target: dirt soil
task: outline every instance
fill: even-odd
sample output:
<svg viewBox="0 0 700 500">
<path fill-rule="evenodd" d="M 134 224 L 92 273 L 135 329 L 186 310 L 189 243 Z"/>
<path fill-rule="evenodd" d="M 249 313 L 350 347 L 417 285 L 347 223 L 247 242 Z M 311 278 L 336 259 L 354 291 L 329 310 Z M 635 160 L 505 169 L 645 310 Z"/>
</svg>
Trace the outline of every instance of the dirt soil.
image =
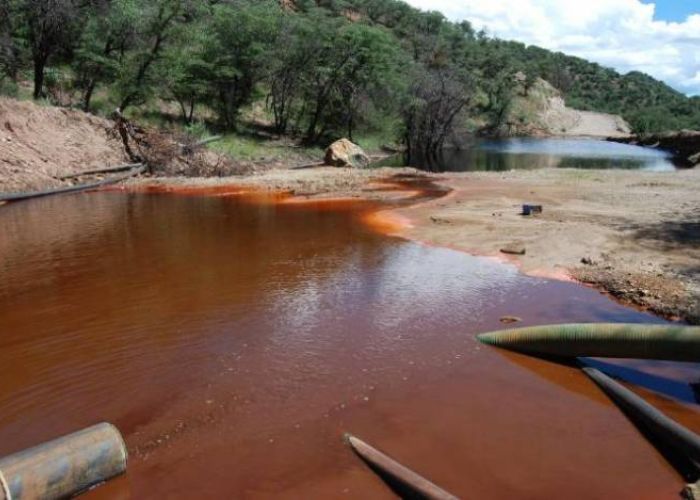
<svg viewBox="0 0 700 500">
<path fill-rule="evenodd" d="M 275 168 L 258 171 L 250 175 L 230 177 L 190 178 L 159 177 L 130 179 L 119 188 L 131 191 L 181 191 L 227 193 L 226 188 L 277 191 L 284 192 L 294 195 L 293 201 L 332 199 L 358 199 L 384 201 L 408 198 L 415 194 L 399 188 L 400 181 L 405 178 L 432 180 L 431 176 L 413 168 L 401 168 L 387 167 L 371 169 L 361 169 L 318 166 L 302 168 Z"/>
<path fill-rule="evenodd" d="M 497 128 L 497 134 L 503 136 L 543 136 L 590 137 L 598 138 L 627 137 L 631 132 L 630 126 L 621 116 L 610 114 L 578 110 L 567 106 L 563 95 L 548 82 L 542 79 L 537 79 L 530 87 L 520 86 L 519 91 L 511 103 L 501 125 Z M 525 78 L 522 74 L 521 81 Z"/>
<path fill-rule="evenodd" d="M 611 114 L 578 110 L 568 107 L 561 96 L 550 97 L 538 119 L 545 131 L 545 135 L 572 137 L 616 138 L 629 136 L 631 129 L 622 117 Z"/>
<path fill-rule="evenodd" d="M 630 134 L 630 126 L 618 115 L 585 111 L 575 111 L 576 115 L 576 120 L 575 124 L 572 128 L 567 129 L 563 135 L 568 136 L 583 137 L 621 137 Z"/>
<path fill-rule="evenodd" d="M 119 140 L 108 133 L 112 125 L 109 121 L 83 112 L 61 108 L 43 106 L 30 102 L 0 98 L 0 192 L 33 191 L 65 185 L 55 177 L 80 171 L 115 166 L 128 162 Z"/>
<path fill-rule="evenodd" d="M 433 244 L 465 250 L 476 254 L 493 256 L 514 262 L 527 274 L 577 280 L 597 286 L 625 302 L 637 305 L 666 317 L 700 323 L 700 200 L 697 195 L 700 189 L 700 170 L 690 170 L 664 173 L 600 170 L 543 169 L 532 171 L 513 171 L 505 173 L 469 173 L 436 176 L 438 182 L 455 190 L 449 197 L 398 210 L 399 214 L 411 222 L 400 233 L 405 236 Z M 532 216 L 520 216 L 523 203 L 543 204 L 543 214 Z"/>
</svg>

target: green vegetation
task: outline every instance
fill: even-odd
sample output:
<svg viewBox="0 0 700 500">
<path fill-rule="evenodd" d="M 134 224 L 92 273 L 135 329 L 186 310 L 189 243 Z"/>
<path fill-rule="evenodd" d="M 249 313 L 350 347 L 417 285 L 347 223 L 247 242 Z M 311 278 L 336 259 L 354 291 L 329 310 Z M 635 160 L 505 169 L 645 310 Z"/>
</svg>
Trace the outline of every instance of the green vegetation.
<svg viewBox="0 0 700 500">
<path fill-rule="evenodd" d="M 581 59 L 476 33 L 468 22 L 452 23 L 436 12 L 422 12 L 395 0 L 0 0 L 0 93 L 19 97 L 29 85 L 34 98 L 107 114 L 118 108 L 131 116 L 149 117 L 157 123 L 175 123 L 182 127 L 206 127 L 237 134 L 250 127 L 249 109 L 264 108 L 256 123 L 268 134 L 291 137 L 306 146 L 321 144 L 345 135 L 373 149 L 390 142 L 403 142 L 412 152 L 433 154 L 443 147 L 453 133 L 478 129 L 495 130 L 506 115 L 517 89 L 515 74 L 523 73 L 526 88 L 542 77 L 563 93 L 571 107 L 620 114 L 641 132 L 700 127 L 700 98 L 688 98 L 640 72 L 623 75 Z M 228 148 L 245 157 L 255 157 L 262 145 L 244 136 L 227 141 Z"/>
<path fill-rule="evenodd" d="M 225 153 L 236 159 L 250 161 L 285 161 L 290 159 L 289 145 L 284 143 L 278 143 L 257 137 L 238 134 L 228 134 L 221 140 L 216 142 L 211 145 L 212 149 Z M 323 151 L 314 147 L 300 147 L 294 149 L 298 158 L 298 163 L 307 163 L 312 160 L 322 161 Z"/>
</svg>

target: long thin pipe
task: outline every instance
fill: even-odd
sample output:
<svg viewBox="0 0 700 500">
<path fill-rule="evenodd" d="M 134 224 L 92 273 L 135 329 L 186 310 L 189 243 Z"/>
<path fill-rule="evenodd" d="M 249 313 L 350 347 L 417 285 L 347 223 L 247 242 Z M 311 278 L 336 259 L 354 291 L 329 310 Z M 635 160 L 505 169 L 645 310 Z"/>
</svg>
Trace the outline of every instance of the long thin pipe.
<svg viewBox="0 0 700 500">
<path fill-rule="evenodd" d="M 346 439 L 355 452 L 372 467 L 377 469 L 382 473 L 387 475 L 393 480 L 398 482 L 403 486 L 407 487 L 418 497 L 436 500 L 457 500 L 457 497 L 439 487 L 433 483 L 384 454 L 363 441 L 351 435 L 346 435 Z"/>
<path fill-rule="evenodd" d="M 104 173 L 119 172 L 133 169 L 142 165 L 143 164 L 137 163 L 128 164 L 119 166 L 86 171 L 65 175 L 58 177 L 59 180 L 64 180 L 78 177 L 87 175 L 91 175 Z"/>
<path fill-rule="evenodd" d="M 96 182 L 89 183 L 66 187 L 36 192 L 25 192 L 0 195 L 0 203 L 14 201 L 18 201 L 47 196 L 58 194 L 63 194 L 82 191 L 96 188 L 116 183 L 144 172 L 146 168 L 144 165 L 133 169 L 125 174 L 116 176 Z"/>
<path fill-rule="evenodd" d="M 631 391 L 598 370 L 590 367 L 584 367 L 583 370 L 614 402 L 651 432 L 670 446 L 682 453 L 696 463 L 700 464 L 700 436 L 671 419 Z"/>
</svg>

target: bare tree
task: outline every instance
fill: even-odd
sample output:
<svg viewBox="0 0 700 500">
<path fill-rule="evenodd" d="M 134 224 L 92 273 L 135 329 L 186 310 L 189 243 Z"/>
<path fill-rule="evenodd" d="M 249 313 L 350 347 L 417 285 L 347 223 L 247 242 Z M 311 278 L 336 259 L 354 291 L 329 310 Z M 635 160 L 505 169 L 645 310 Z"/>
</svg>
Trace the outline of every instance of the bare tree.
<svg viewBox="0 0 700 500">
<path fill-rule="evenodd" d="M 419 154 L 435 157 L 444 146 L 447 138 L 454 128 L 455 120 L 470 103 L 472 93 L 467 80 L 448 68 L 428 69 L 415 79 L 410 91 L 410 97 L 403 110 L 403 115 L 405 130 L 405 141 L 410 155 Z"/>
</svg>

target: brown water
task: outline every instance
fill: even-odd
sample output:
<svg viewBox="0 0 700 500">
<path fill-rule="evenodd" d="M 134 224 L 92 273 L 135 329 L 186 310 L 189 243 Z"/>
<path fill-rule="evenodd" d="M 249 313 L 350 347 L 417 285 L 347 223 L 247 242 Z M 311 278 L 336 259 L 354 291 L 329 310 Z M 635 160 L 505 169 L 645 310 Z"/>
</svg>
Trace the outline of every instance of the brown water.
<svg viewBox="0 0 700 500">
<path fill-rule="evenodd" d="M 458 495 L 468 498 L 675 498 L 684 482 L 598 390 L 576 370 L 483 347 L 474 338 L 476 333 L 500 328 L 499 318 L 505 314 L 523 317 L 525 324 L 586 321 L 658 321 L 645 314 L 627 309 L 582 286 L 521 276 L 513 267 L 449 250 L 427 247 L 383 235 L 362 221 L 371 207 L 362 203 L 280 204 L 277 196 L 208 197 L 110 193 L 92 193 L 9 205 L 0 209 L 0 456 L 103 420 L 114 422 L 124 433 L 131 453 L 128 475 L 89 495 L 104 498 L 391 498 L 390 492 L 345 446 L 341 437 L 346 430 L 374 444 Z M 641 391 L 649 401 L 698 431 L 700 420 L 686 382 L 698 377 L 697 365 L 630 363 L 615 365 L 657 392 Z"/>
</svg>

